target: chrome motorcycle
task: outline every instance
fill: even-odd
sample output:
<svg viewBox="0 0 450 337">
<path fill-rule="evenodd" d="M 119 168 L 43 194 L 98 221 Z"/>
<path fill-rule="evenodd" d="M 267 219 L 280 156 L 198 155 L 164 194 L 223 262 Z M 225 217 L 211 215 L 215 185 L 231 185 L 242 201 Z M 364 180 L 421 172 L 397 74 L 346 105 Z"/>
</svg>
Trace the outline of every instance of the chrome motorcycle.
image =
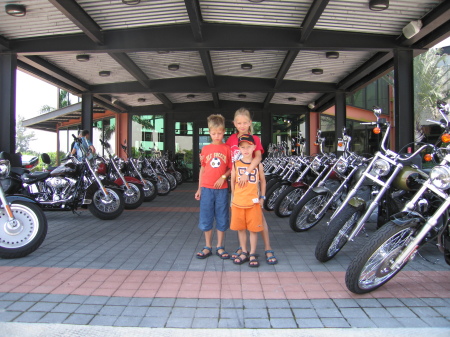
<svg viewBox="0 0 450 337">
<path fill-rule="evenodd" d="M 449 222 L 450 188 L 450 130 L 449 105 L 438 101 L 438 108 L 444 119 L 440 122 L 436 122 L 445 130 L 442 139 L 448 145 L 444 148 L 437 148 L 435 154 L 439 157 L 443 158 L 438 165 L 431 170 L 429 177 L 413 197 L 405 206 L 401 212 L 392 216 L 390 221 L 373 234 L 351 262 L 346 271 L 345 280 L 347 288 L 354 293 L 361 294 L 370 292 L 382 286 L 392 279 L 406 264 L 414 258 L 421 247 L 428 243 L 437 241 L 437 246 L 444 256 L 446 263 L 450 265 L 450 226 Z"/>
</svg>

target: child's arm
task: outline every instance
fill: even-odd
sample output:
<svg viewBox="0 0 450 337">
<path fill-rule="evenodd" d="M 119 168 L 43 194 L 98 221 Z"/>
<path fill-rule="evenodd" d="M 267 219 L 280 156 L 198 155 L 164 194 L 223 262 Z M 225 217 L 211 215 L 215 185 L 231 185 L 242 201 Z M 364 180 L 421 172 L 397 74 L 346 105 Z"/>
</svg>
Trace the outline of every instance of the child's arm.
<svg viewBox="0 0 450 337">
<path fill-rule="evenodd" d="M 252 160 L 246 172 L 252 172 L 260 163 L 262 159 L 262 155 L 260 150 L 256 150 L 258 151 L 254 151 L 255 156 Z M 238 183 L 240 187 L 244 187 L 247 182 L 248 182 L 248 175 L 245 174 L 240 177 L 240 181 Z"/>
<path fill-rule="evenodd" d="M 229 169 L 215 182 L 214 187 L 214 188 L 219 189 L 221 188 L 223 184 L 226 180 L 229 175 L 231 170 Z"/>
<path fill-rule="evenodd" d="M 201 185 L 202 177 L 204 170 L 204 166 L 201 166 L 199 174 L 199 183 L 197 192 L 195 194 L 195 198 L 196 200 L 200 200 L 201 194 Z"/>
<path fill-rule="evenodd" d="M 236 175 L 236 171 L 233 166 L 233 169 L 231 171 L 230 183 L 231 191 L 231 197 L 232 199 L 233 195 L 235 187 Z"/>
<path fill-rule="evenodd" d="M 260 196 L 265 196 L 266 192 L 266 181 L 264 172 L 262 164 L 259 164 L 259 171 L 260 177 L 259 175 L 260 181 Z M 259 199 L 261 206 L 262 208 L 265 200 L 262 198 Z"/>
</svg>

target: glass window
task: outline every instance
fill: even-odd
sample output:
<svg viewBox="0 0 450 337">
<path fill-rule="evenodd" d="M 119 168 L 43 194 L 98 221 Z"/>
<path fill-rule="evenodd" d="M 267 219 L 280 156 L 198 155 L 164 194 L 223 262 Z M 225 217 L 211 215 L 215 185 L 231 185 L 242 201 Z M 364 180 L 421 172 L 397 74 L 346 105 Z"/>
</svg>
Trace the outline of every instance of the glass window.
<svg viewBox="0 0 450 337">
<path fill-rule="evenodd" d="M 272 144 L 285 144 L 287 149 L 287 153 L 291 153 L 299 147 L 294 146 L 298 143 L 298 138 L 300 134 L 305 137 L 305 115 L 274 115 L 272 118 Z M 255 134 L 256 132 L 256 126 L 255 128 Z"/>
<path fill-rule="evenodd" d="M 132 136 L 131 138 L 133 141 L 132 147 L 134 148 L 133 152 L 140 147 L 141 147 L 145 150 L 153 149 L 161 151 L 165 150 L 164 149 L 164 115 L 132 115 Z"/>
</svg>

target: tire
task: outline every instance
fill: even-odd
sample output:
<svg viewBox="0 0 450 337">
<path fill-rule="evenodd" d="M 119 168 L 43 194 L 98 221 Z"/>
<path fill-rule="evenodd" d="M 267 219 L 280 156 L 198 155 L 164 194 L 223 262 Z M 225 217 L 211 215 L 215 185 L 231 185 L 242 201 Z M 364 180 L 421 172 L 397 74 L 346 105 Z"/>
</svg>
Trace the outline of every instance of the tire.
<svg viewBox="0 0 450 337">
<path fill-rule="evenodd" d="M 106 202 L 105 200 L 104 193 L 99 189 L 95 192 L 92 198 L 92 203 L 88 207 L 89 211 L 95 216 L 100 219 L 105 220 L 111 220 L 116 218 L 121 215 L 124 209 L 124 199 L 122 193 L 117 191 L 110 188 L 106 188 L 111 198 L 111 202 Z"/>
<path fill-rule="evenodd" d="M 153 200 L 154 200 L 157 195 L 157 189 L 156 185 L 152 181 L 145 179 L 146 184 L 148 185 L 147 188 L 143 187 L 144 195 L 144 202 L 149 202 Z"/>
<path fill-rule="evenodd" d="M 11 210 L 14 216 L 19 222 L 19 226 L 11 227 L 8 224 L 8 218 L 4 208 L 0 208 L 0 258 L 8 259 L 24 257 L 38 249 L 45 239 L 48 229 L 48 225 L 46 217 L 43 211 L 35 204 L 22 201 L 16 201 L 11 204 Z"/>
<path fill-rule="evenodd" d="M 325 213 L 318 219 L 315 218 L 315 216 L 322 206 L 327 197 L 326 194 L 319 194 L 310 190 L 300 201 L 295 207 L 289 219 L 289 223 L 292 230 L 296 232 L 301 232 L 306 231 L 310 229 L 316 225 L 322 218 Z"/>
<path fill-rule="evenodd" d="M 160 196 L 164 196 L 169 194 L 170 190 L 170 183 L 168 179 L 164 176 L 160 174 L 157 174 L 157 184 L 156 182 L 157 190 L 157 194 Z"/>
<path fill-rule="evenodd" d="M 348 242 L 347 236 L 351 233 L 362 214 L 363 206 L 355 207 L 349 204 L 347 204 L 336 217 L 331 220 L 322 235 L 316 247 L 315 254 L 316 259 L 322 262 L 326 262 L 333 258 L 343 247 Z"/>
<path fill-rule="evenodd" d="M 273 186 L 275 184 L 279 182 L 279 178 L 277 177 L 273 177 L 267 181 L 266 186 L 266 197 L 267 195 L 267 191 L 269 191 Z"/>
<path fill-rule="evenodd" d="M 351 262 L 347 269 L 345 277 L 345 282 L 348 289 L 352 292 L 358 294 L 362 294 L 370 292 L 380 287 L 385 284 L 391 279 L 409 262 L 405 261 L 398 269 L 394 270 L 389 268 L 389 262 L 392 262 L 405 248 L 410 237 L 416 233 L 417 229 L 417 225 L 413 220 L 405 225 L 399 226 L 390 221 L 373 234 L 366 245 L 362 248 Z"/>
<path fill-rule="evenodd" d="M 170 186 L 170 190 L 174 190 L 177 186 L 177 181 L 174 175 L 171 174 L 166 172 L 165 174 L 168 180 L 169 180 Z"/>
<path fill-rule="evenodd" d="M 304 193 L 304 189 L 297 188 L 290 186 L 284 190 L 275 203 L 274 210 L 275 214 L 279 217 L 289 217 L 292 212 L 294 208 Z"/>
<path fill-rule="evenodd" d="M 271 211 L 273 210 L 278 197 L 279 197 L 282 192 L 289 186 L 284 184 L 281 183 L 281 182 L 277 182 L 279 183 L 274 184 L 271 189 L 267 192 L 266 193 L 266 198 L 264 201 L 264 207 L 267 211 Z"/>
<path fill-rule="evenodd" d="M 172 173 L 175 177 L 177 182 L 177 185 L 181 185 L 183 182 L 183 176 L 180 171 L 175 171 Z"/>
<path fill-rule="evenodd" d="M 125 188 L 123 193 L 124 201 L 124 205 L 125 209 L 135 209 L 139 207 L 144 201 L 144 195 L 143 186 L 132 183 L 128 183 L 130 187 L 131 191 L 130 192 Z"/>
</svg>

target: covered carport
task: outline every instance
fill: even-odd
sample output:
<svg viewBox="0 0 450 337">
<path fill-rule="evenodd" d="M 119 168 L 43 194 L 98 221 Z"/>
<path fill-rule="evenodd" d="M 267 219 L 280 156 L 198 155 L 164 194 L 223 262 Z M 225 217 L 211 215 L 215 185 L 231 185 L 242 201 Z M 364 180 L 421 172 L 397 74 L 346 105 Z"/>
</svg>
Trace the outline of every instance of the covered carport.
<svg viewBox="0 0 450 337">
<path fill-rule="evenodd" d="M 450 35 L 450 1 L 434 0 L 425 1 L 363 0 L 359 1 L 321 0 L 264 1 L 260 0 L 147 0 L 77 0 L 25 0 L 16 2 L 1 0 L 0 5 L 5 9 L 0 16 L 0 149 L 15 152 L 15 102 L 16 68 L 82 97 L 82 128 L 92 129 L 94 105 L 116 112 L 126 114 L 131 128 L 131 114 L 160 114 L 164 116 L 165 144 L 169 151 L 175 148 L 174 121 L 191 121 L 198 130 L 210 113 L 222 113 L 228 120 L 239 106 L 247 106 L 261 123 L 263 145 L 271 142 L 273 113 L 304 114 L 308 126 L 316 126 L 320 112 L 335 106 L 335 126 L 338 131 L 346 124 L 346 96 L 365 86 L 389 71 L 395 69 L 395 145 L 397 149 L 413 140 L 413 58 Z M 306 138 L 312 140 L 315 135 L 306 128 Z"/>
</svg>

